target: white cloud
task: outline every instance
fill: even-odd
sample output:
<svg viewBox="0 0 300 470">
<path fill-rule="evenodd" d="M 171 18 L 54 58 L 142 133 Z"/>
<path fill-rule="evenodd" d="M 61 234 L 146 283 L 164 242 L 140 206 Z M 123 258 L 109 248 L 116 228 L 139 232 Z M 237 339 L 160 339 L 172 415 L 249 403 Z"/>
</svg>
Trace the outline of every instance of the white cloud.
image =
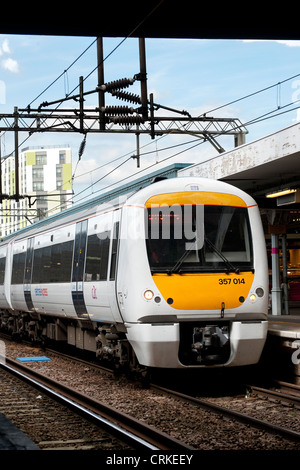
<svg viewBox="0 0 300 470">
<path fill-rule="evenodd" d="M 300 47 L 300 41 L 298 40 L 277 40 L 279 41 L 275 41 L 281 44 L 283 44 L 289 47 Z"/>
<path fill-rule="evenodd" d="M 19 66 L 18 62 L 10 57 L 7 58 L 2 60 L 1 65 L 2 68 L 10 72 L 15 73 L 19 73 Z M 4 39 L 1 44 L 0 47 L 0 57 L 5 55 L 6 54 L 11 54 L 11 50 L 10 48 L 8 39 Z"/>
<path fill-rule="evenodd" d="M 252 39 L 248 40 L 244 40 L 242 41 L 246 43 L 257 42 L 276 42 L 276 43 L 284 45 L 288 47 L 300 47 L 300 40 L 272 40 L 258 39 L 260 40 Z"/>
<path fill-rule="evenodd" d="M 2 44 L 2 51 L 9 54 L 11 53 L 8 40 L 6 39 L 5 39 Z"/>
<path fill-rule="evenodd" d="M 11 58 L 8 58 L 2 61 L 2 66 L 4 69 L 9 71 L 13 73 L 19 73 L 19 65 L 17 61 Z"/>
</svg>

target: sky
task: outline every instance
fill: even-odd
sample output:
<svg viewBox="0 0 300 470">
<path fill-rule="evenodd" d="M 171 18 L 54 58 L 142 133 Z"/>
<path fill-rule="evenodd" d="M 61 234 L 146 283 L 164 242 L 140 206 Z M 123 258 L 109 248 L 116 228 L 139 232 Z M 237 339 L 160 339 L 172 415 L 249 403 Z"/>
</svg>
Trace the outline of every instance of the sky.
<svg viewBox="0 0 300 470">
<path fill-rule="evenodd" d="M 186 110 L 194 117 L 204 113 L 215 118 L 227 117 L 239 119 L 247 128 L 246 142 L 250 142 L 298 122 L 298 107 L 300 103 L 300 41 L 239 40 L 203 39 L 145 39 L 148 95 L 153 93 L 155 103 L 179 110 Z M 177 162 L 197 163 L 216 155 L 217 151 L 209 142 L 197 141 L 194 136 L 180 135 L 164 136 L 153 139 L 148 135 L 140 135 L 141 167 L 137 168 L 136 161 L 130 157 L 136 153 L 136 138 L 135 134 L 87 133 L 83 155 L 78 162 L 78 152 L 84 136 L 79 133 L 22 133 L 19 137 L 20 149 L 33 146 L 68 145 L 72 148 L 74 203 L 126 183 L 132 178 L 144 176 L 148 173 Z M 97 65 L 96 38 L 90 37 L 0 35 L 0 114 L 13 113 L 14 108 L 37 107 L 43 102 L 58 100 L 73 92 L 78 85 L 80 76 L 84 76 L 84 91 L 91 91 L 97 87 L 97 73 L 93 72 Z M 138 38 L 104 38 L 104 72 L 105 82 L 133 76 L 139 72 L 139 57 Z M 1 156 L 10 155 L 14 150 L 14 132 L 1 132 Z M 226 151 L 235 147 L 232 135 L 216 138 Z M 96 93 L 86 96 L 85 106 L 98 107 L 98 99 Z M 107 93 L 105 97 L 107 105 L 128 105 L 123 101 L 117 100 Z M 136 82 L 126 91 L 140 95 L 140 83 Z M 169 112 L 160 110 L 160 114 L 174 116 Z M 66 105 L 76 107 L 73 100 Z"/>
</svg>

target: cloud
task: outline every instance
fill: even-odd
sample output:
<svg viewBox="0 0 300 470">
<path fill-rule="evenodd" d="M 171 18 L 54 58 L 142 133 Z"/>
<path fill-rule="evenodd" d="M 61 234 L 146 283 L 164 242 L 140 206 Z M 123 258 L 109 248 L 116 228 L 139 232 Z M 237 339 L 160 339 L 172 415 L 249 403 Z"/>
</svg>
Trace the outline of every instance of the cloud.
<svg viewBox="0 0 300 470">
<path fill-rule="evenodd" d="M 8 58 L 2 61 L 2 67 L 6 70 L 13 73 L 19 73 L 19 65 L 17 61 L 11 58 Z"/>
<path fill-rule="evenodd" d="M 18 61 L 10 57 L 3 58 L 1 62 L 1 67 L 5 70 L 6 70 L 12 73 L 19 73 L 19 66 Z M 0 47 L 0 57 L 6 55 L 11 55 L 11 50 L 10 48 L 8 39 L 4 39 L 1 44 Z"/>
<path fill-rule="evenodd" d="M 9 53 L 11 53 L 8 40 L 6 39 L 5 39 L 2 44 L 2 51 L 5 53 L 11 54 Z"/>
<path fill-rule="evenodd" d="M 279 40 L 275 42 L 279 42 L 277 43 L 281 44 L 285 45 L 289 47 L 300 47 L 300 41 L 298 40 Z"/>
<path fill-rule="evenodd" d="M 244 40 L 242 41 L 246 43 L 257 42 L 269 42 L 276 43 L 284 45 L 288 47 L 300 47 L 300 40 L 269 40 L 261 39 L 257 40 L 255 39 L 251 39 L 249 40 Z"/>
</svg>

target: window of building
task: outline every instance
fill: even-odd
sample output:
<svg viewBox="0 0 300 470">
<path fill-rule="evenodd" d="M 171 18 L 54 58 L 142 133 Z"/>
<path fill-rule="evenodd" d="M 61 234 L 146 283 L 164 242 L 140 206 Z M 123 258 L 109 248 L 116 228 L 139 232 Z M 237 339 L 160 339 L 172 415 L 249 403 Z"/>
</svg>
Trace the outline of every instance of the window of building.
<svg viewBox="0 0 300 470">
<path fill-rule="evenodd" d="M 33 191 L 43 191 L 44 189 L 44 182 L 42 181 L 34 181 L 33 184 Z"/>
<path fill-rule="evenodd" d="M 66 152 L 64 151 L 60 151 L 59 154 L 59 163 L 62 164 L 66 163 Z"/>
<path fill-rule="evenodd" d="M 36 152 L 36 165 L 46 165 L 47 163 L 47 152 L 45 151 L 39 151 L 41 152 Z"/>
<path fill-rule="evenodd" d="M 33 167 L 32 170 L 32 175 L 33 179 L 43 179 L 44 175 L 44 170 L 43 166 L 39 167 Z"/>
</svg>

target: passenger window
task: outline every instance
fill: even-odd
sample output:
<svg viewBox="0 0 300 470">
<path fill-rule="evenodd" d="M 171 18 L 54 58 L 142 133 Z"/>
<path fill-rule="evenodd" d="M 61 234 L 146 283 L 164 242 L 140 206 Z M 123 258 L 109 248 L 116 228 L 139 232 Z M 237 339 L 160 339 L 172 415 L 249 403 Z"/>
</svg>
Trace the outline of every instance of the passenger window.
<svg viewBox="0 0 300 470">
<path fill-rule="evenodd" d="M 3 257 L 1 258 L 0 259 L 0 285 L 2 285 L 4 284 L 5 274 L 5 269 L 6 259 L 7 258 Z"/>
<path fill-rule="evenodd" d="M 112 248 L 111 259 L 110 278 L 110 280 L 115 280 L 116 267 L 117 257 L 118 244 L 119 234 L 119 222 L 114 223 L 113 235 Z"/>
<path fill-rule="evenodd" d="M 26 256 L 26 252 L 21 252 L 23 253 L 18 253 L 14 254 L 13 259 L 12 277 L 11 282 L 13 284 L 23 284 L 24 278 L 25 262 Z"/>
<path fill-rule="evenodd" d="M 88 238 L 87 247 L 86 263 L 85 272 L 85 281 L 94 281 L 107 280 L 108 260 L 110 238 L 109 237 L 110 234 L 108 230 L 99 234 L 90 235 Z"/>
<path fill-rule="evenodd" d="M 60 244 L 43 247 L 34 251 L 33 273 L 32 280 L 32 284 L 47 283 L 51 283 L 70 282 L 72 265 L 73 251 L 73 241 L 69 241 Z"/>
</svg>

